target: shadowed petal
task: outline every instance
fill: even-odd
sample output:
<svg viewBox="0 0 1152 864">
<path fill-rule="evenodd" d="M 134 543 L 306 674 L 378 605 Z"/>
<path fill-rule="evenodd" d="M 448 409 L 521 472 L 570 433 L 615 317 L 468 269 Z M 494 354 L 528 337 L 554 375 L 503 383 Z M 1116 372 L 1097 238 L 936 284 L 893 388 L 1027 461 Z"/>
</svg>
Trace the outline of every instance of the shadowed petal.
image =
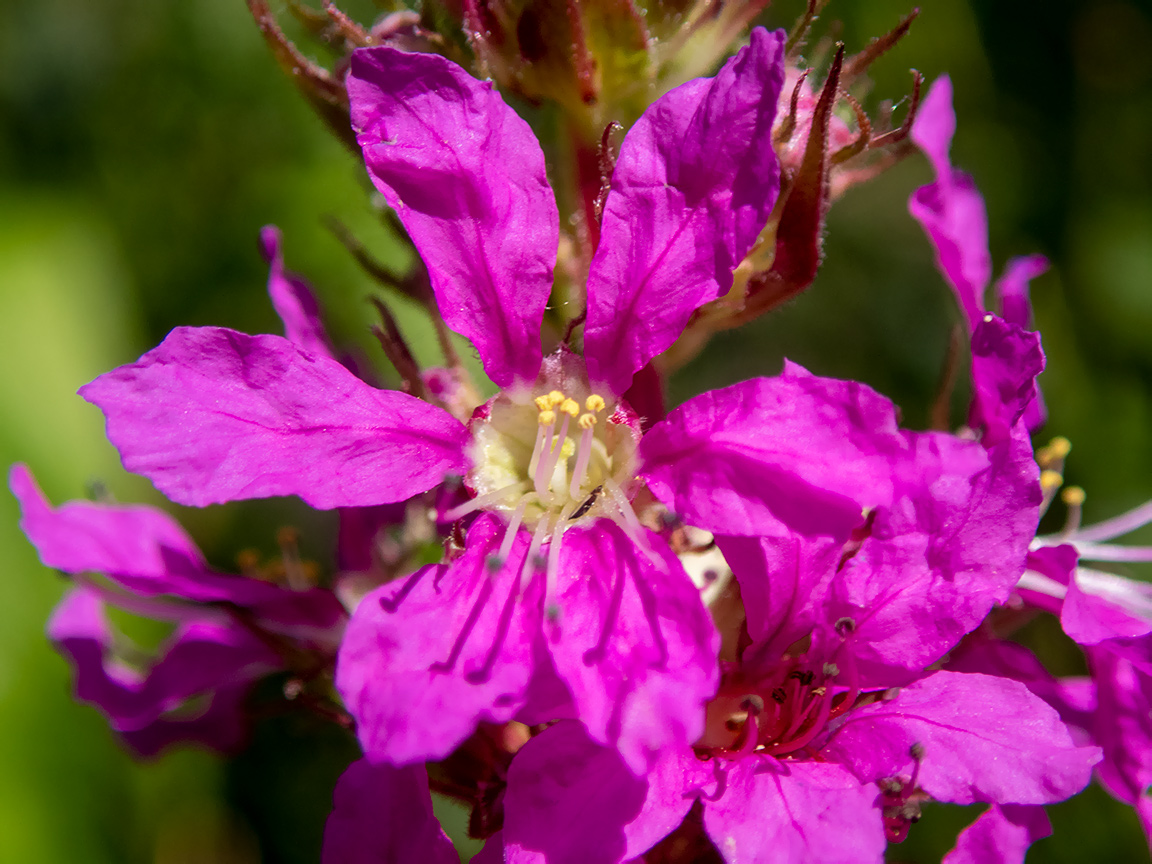
<svg viewBox="0 0 1152 864">
<path fill-rule="evenodd" d="M 54 509 L 36 485 L 27 467 L 15 464 L 10 473 L 10 485 L 22 508 L 21 528 L 37 550 L 44 565 L 73 574 L 100 573 L 132 592 L 144 596 L 170 595 L 200 602 L 227 602 L 251 611 L 266 626 L 277 628 L 334 628 L 344 617 L 344 611 L 332 593 L 318 588 L 298 592 L 255 579 L 211 572 L 196 546 L 174 519 L 161 510 L 145 506 L 118 506 L 72 500 Z"/>
<path fill-rule="evenodd" d="M 1038 840 L 1051 835 L 1052 831 L 1051 823 L 1042 807 L 1036 806 L 1006 805 L 1001 807 L 994 804 L 959 834 L 955 848 L 943 857 L 942 864 L 1023 864 L 1028 848 Z"/>
<path fill-rule="evenodd" d="M 178 503 L 195 506 L 251 498 L 296 494 L 318 509 L 397 502 L 440 484 L 447 473 L 464 473 L 467 430 L 446 412 L 405 394 L 371 388 L 334 361 L 306 353 L 281 336 L 251 336 L 222 328 L 175 328 L 162 344 L 135 363 L 117 368 L 81 388 L 80 395 L 105 411 L 108 437 L 119 451 L 126 469 L 148 476 L 163 493 Z"/>
<path fill-rule="evenodd" d="M 553 279 L 559 233 L 558 210 L 547 180 L 543 154 L 529 126 L 505 104 L 492 83 L 477 81 L 457 65 L 437 55 L 401 52 L 386 46 L 355 51 L 347 80 L 352 119 L 371 179 L 404 224 L 428 269 L 439 308 L 447 325 L 473 341 L 490 378 L 503 388 L 516 379 L 534 380 L 541 360 L 540 327 Z"/>
<path fill-rule="evenodd" d="M 1039 396 L 1035 378 L 1044 370 L 1045 360 L 1039 333 L 1025 330 L 994 315 L 985 314 L 976 325 L 971 337 L 973 397 L 969 417 L 969 425 L 984 432 L 983 441 L 988 447 L 1006 441 L 1012 428 Z M 1031 422 L 1040 423 L 1035 415 Z"/>
<path fill-rule="evenodd" d="M 521 531 L 504 566 L 494 573 L 487 560 L 498 550 L 504 528 L 498 517 L 483 515 L 470 528 L 464 555 L 450 564 L 431 565 L 402 580 L 392 582 L 368 594 L 357 607 L 341 645 L 336 674 L 336 686 L 357 723 L 357 732 L 366 755 L 373 760 L 400 764 L 444 758 L 484 720 L 500 723 L 512 719 L 523 703 L 532 670 L 532 640 L 539 627 L 539 599 L 519 596 L 521 566 L 527 552 L 527 536 Z"/>
<path fill-rule="evenodd" d="M 348 767 L 337 783 L 333 796 L 333 809 L 326 822 L 321 861 L 325 864 L 458 864 L 460 858 L 433 813 L 426 769 L 421 764 L 398 768 L 387 765 L 373 764 L 362 758 Z"/>
<path fill-rule="evenodd" d="M 822 754 L 849 766 L 863 782 L 912 773 L 913 761 L 909 751 L 914 743 L 924 747 L 918 785 L 931 796 L 942 801 L 964 804 L 986 801 L 999 803 L 1040 804 L 1062 800 L 1082 790 L 1090 778 L 1092 767 L 1101 758 L 1098 747 L 1076 747 L 1056 711 L 1030 692 L 1024 684 L 991 676 L 940 671 L 901 690 L 895 699 L 874 703 L 851 711 L 833 734 Z"/>
<path fill-rule="evenodd" d="M 615 750 L 599 746 L 588 737 L 578 722 L 562 721 L 529 741 L 516 755 L 509 770 L 505 800 L 505 862 L 513 864 L 617 864 L 646 850 L 628 848 L 624 827 L 638 815 L 645 798 L 646 782 L 632 774 Z"/>
<path fill-rule="evenodd" d="M 770 33 L 759 27 L 752 31 L 750 45 L 729 60 L 714 79 L 698 79 L 675 89 L 653 104 L 630 130 L 621 147 L 604 210 L 600 242 L 588 278 L 588 316 L 585 341 L 591 379 L 619 395 L 627 389 L 634 373 L 676 340 L 696 308 L 724 294 L 732 286 L 732 273 L 763 229 L 779 192 L 779 166 L 769 141 L 783 79 L 783 31 Z"/>
<path fill-rule="evenodd" d="M 259 640 L 239 628 L 208 620 L 189 620 L 179 624 L 175 634 L 163 645 L 158 661 L 143 669 L 128 667 L 113 656 L 114 635 L 98 592 L 83 586 L 68 591 L 48 622 L 48 635 L 74 667 L 77 699 L 99 707 L 111 724 L 140 755 L 152 755 L 174 741 L 196 741 L 218 749 L 229 749 L 240 742 L 246 725 L 240 704 L 251 682 L 281 665 L 280 658 Z M 174 713 L 194 697 L 204 703 L 184 716 Z"/>
<path fill-rule="evenodd" d="M 1104 758 L 1097 768 L 1099 778 L 1107 790 L 1119 800 L 1147 811 L 1152 798 L 1147 792 L 1152 784 L 1152 677 L 1124 658 L 1103 648 L 1089 648 L 1088 653 L 1091 670 L 1097 686 L 1098 705 L 1093 717 L 1093 736 L 1103 749 Z"/>
<path fill-rule="evenodd" d="M 567 683 L 579 716 L 594 740 L 619 750 L 624 760 L 637 774 L 648 770 L 662 749 L 686 747 L 704 732 L 704 702 L 715 693 L 719 678 L 717 659 L 720 639 L 696 589 L 676 557 L 653 534 L 644 534 L 659 562 L 652 561 L 614 523 L 602 519 L 587 530 L 572 530 L 564 535 L 560 561 L 559 620 L 544 625 L 557 673 Z"/>
<path fill-rule="evenodd" d="M 728 864 L 861 864 L 882 861 L 885 841 L 879 810 L 875 809 L 876 789 L 864 786 L 840 765 L 812 762 L 780 762 L 769 757 L 748 757 L 734 764 L 728 774 L 726 788 L 717 800 L 705 802 L 704 827 Z"/>
</svg>

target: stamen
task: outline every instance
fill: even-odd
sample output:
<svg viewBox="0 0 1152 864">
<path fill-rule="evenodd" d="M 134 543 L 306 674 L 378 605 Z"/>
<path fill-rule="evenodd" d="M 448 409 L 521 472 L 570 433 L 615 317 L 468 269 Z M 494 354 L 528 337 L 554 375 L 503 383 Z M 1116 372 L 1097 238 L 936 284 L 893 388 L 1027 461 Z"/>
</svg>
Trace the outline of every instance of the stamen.
<svg viewBox="0 0 1152 864">
<path fill-rule="evenodd" d="M 555 497 L 550 490 L 550 482 L 563 450 L 563 445 L 567 438 L 570 421 L 579 414 L 579 406 L 574 400 L 564 399 L 559 409 L 564 415 L 560 427 L 559 432 L 550 449 L 546 460 L 542 460 L 543 470 L 537 469 L 534 476 L 537 492 L 546 504 L 551 504 L 555 502 Z"/>
<path fill-rule="evenodd" d="M 547 396 L 549 407 L 554 408 L 564 402 L 566 397 L 560 390 L 552 390 Z"/>
<path fill-rule="evenodd" d="M 1086 494 L 1080 486 L 1069 486 L 1062 491 L 1061 498 L 1067 508 L 1066 521 L 1061 533 L 1063 537 L 1068 537 L 1075 533 L 1080 527 L 1082 515 L 1082 506 L 1086 498 Z"/>
<path fill-rule="evenodd" d="M 542 567 L 540 559 L 540 548 L 547 533 L 550 522 L 549 517 L 546 515 L 541 518 L 535 529 L 521 573 L 521 583 L 520 588 L 522 594 L 531 580 L 532 575 Z"/>
<path fill-rule="evenodd" d="M 624 521 L 621 527 L 625 533 L 641 550 L 650 561 L 662 569 L 664 565 L 662 561 L 651 548 L 642 526 L 639 520 L 619 486 L 612 478 L 605 478 L 604 487 L 620 513 Z"/>
<path fill-rule="evenodd" d="M 589 414 L 585 414 L 580 417 L 580 424 L 583 429 L 581 436 L 576 462 L 573 472 L 571 483 L 569 487 L 569 497 L 573 499 L 577 498 L 586 479 L 587 471 L 591 456 L 594 433 L 595 417 Z M 588 425 L 584 424 L 585 417 L 591 419 L 592 423 Z"/>
<path fill-rule="evenodd" d="M 497 554 L 502 561 L 506 561 L 524 516 L 528 504 L 535 496 L 535 492 L 529 492 L 522 496 L 514 511 L 506 529 L 501 545 Z"/>
<path fill-rule="evenodd" d="M 558 587 L 558 581 L 559 559 L 562 535 L 571 512 L 575 509 L 575 502 L 569 502 L 562 510 L 552 531 L 548 553 L 546 576 L 545 601 L 545 613 L 551 621 L 557 620 L 559 613 L 559 608 L 556 602 L 556 594 Z"/>
<path fill-rule="evenodd" d="M 607 405 L 605 401 L 599 394 L 592 394 L 587 397 L 585 404 L 586 408 L 589 412 L 596 412 L 603 411 Z"/>
<path fill-rule="evenodd" d="M 454 521 L 470 513 L 497 503 L 512 494 L 523 492 L 527 481 L 521 481 L 501 488 L 494 491 L 477 496 L 448 511 L 443 514 L 443 521 Z"/>
<path fill-rule="evenodd" d="M 1056 470 L 1046 469 L 1042 471 L 1039 479 L 1043 495 L 1040 510 L 1042 515 L 1046 512 L 1051 503 L 1054 499 L 1057 491 L 1063 483 L 1064 479 L 1062 475 Z"/>
<path fill-rule="evenodd" d="M 1145 525 L 1152 521 L 1152 500 L 1118 516 L 1095 524 L 1079 532 L 1076 539 L 1088 541 L 1106 541 L 1119 537 Z"/>
<path fill-rule="evenodd" d="M 528 477 L 534 477 L 540 458 L 545 440 L 550 440 L 556 415 L 551 411 L 542 411 L 539 416 L 538 429 L 533 451 L 529 463 L 527 473 Z"/>
</svg>

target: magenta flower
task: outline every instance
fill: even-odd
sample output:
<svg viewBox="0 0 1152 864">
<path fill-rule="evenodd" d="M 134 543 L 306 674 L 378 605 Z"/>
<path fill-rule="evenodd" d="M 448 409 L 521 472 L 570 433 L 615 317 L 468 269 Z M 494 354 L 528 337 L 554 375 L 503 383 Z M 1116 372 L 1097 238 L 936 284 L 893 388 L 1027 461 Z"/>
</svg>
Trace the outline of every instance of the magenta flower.
<svg viewBox="0 0 1152 864">
<path fill-rule="evenodd" d="M 692 741 L 702 729 L 702 706 L 716 686 L 716 635 L 694 587 L 664 542 L 640 524 L 630 504 L 639 487 L 638 419 L 620 398 L 636 372 L 675 339 L 695 308 L 729 290 L 733 271 L 769 217 L 780 182 L 769 136 L 782 81 L 782 34 L 756 30 L 746 47 L 713 78 L 690 82 L 659 100 L 629 132 L 621 149 L 590 274 L 584 358 L 563 350 L 543 360 L 538 333 L 551 286 L 558 234 L 557 213 L 538 143 L 493 89 L 442 58 L 379 48 L 356 53 L 347 83 L 370 176 L 404 222 L 426 264 L 446 324 L 472 339 L 491 378 L 504 389 L 464 426 L 433 404 L 365 385 L 305 340 L 246 335 L 217 328 L 179 328 L 140 361 L 100 377 L 81 392 L 107 413 L 109 435 L 129 469 L 148 475 L 173 500 L 195 505 L 260 496 L 296 494 L 317 508 L 358 507 L 401 501 L 460 474 L 474 497 L 448 516 L 455 519 L 477 512 L 462 555 L 369 595 L 360 605 L 342 647 L 337 680 L 369 757 L 400 764 L 445 756 L 469 734 L 478 720 L 576 712 L 598 740 L 618 747 L 635 770 L 643 770 L 663 747 Z M 806 502 L 833 502 L 828 516 L 805 515 L 812 527 L 828 521 L 845 534 L 861 515 L 851 499 L 805 485 L 776 460 L 764 467 L 800 494 L 786 507 L 798 515 Z M 667 468 L 695 461 L 692 452 L 660 455 Z M 722 476 L 704 486 L 714 498 L 738 478 Z M 760 523 L 746 514 L 729 532 L 757 531 Z"/>
<path fill-rule="evenodd" d="M 77 697 L 100 708 L 128 746 L 140 755 L 152 755 L 175 741 L 196 741 L 218 749 L 233 749 L 242 739 L 246 724 L 242 703 L 255 680 L 286 665 L 277 645 L 331 654 L 338 644 L 346 616 L 331 593 L 318 589 L 293 591 L 260 581 L 212 571 L 195 545 L 171 517 L 154 508 L 104 505 L 75 500 L 54 509 L 39 491 L 29 471 L 20 464 L 11 470 L 10 485 L 22 508 L 21 526 L 46 565 L 73 575 L 74 583 L 48 623 L 49 636 L 74 665 Z M 115 633 L 104 612 L 106 604 L 174 624 L 174 631 L 154 657 L 142 660 L 138 650 L 126 652 L 124 638 Z"/>
<path fill-rule="evenodd" d="M 502 845 L 509 864 L 574 861 L 619 862 L 638 857 L 672 831 L 703 831 L 727 862 L 855 862 L 883 860 L 885 842 L 902 840 L 926 799 L 965 804 L 990 801 L 995 807 L 964 833 L 950 860 L 1020 860 L 1029 843 L 1047 831 L 1041 805 L 1068 797 L 1085 786 L 1101 751 L 1075 742 L 1056 711 L 1019 682 L 994 675 L 921 669 L 867 682 L 863 670 L 872 656 L 900 650 L 884 638 L 895 622 L 878 625 L 890 610 L 900 610 L 900 572 L 872 571 L 872 599 L 852 617 L 840 617 L 842 586 L 853 578 L 834 555 L 815 565 L 811 547 L 795 536 L 785 543 L 742 539 L 725 551 L 744 592 L 755 583 L 776 601 L 761 625 L 768 638 L 752 643 L 726 671 L 719 693 L 710 705 L 707 732 L 692 748 L 668 749 L 646 778 L 633 776 L 615 753 L 594 743 L 576 723 L 561 721 L 528 742 L 514 758 L 508 778 Z M 949 631 L 965 626 L 965 614 L 944 600 L 923 609 L 915 625 Z M 874 535 L 863 540 L 858 557 L 868 545 L 897 547 L 901 541 Z M 1004 858 L 979 858 L 979 849 L 995 842 Z M 781 581 L 780 573 L 796 573 L 803 578 Z M 698 801 L 701 819 L 688 818 Z M 969 511 L 979 519 L 980 503 Z M 973 539 L 957 537 L 957 547 Z"/>
<path fill-rule="evenodd" d="M 984 294 L 993 274 L 988 246 L 987 219 L 983 199 L 969 175 L 951 166 L 949 152 L 956 124 L 950 80 L 945 75 L 933 83 L 912 126 L 911 137 L 930 160 L 937 176 L 935 182 L 917 189 L 908 202 L 909 211 L 921 224 L 935 248 L 938 266 L 955 293 L 971 340 L 973 395 L 969 423 L 975 429 L 983 429 L 986 442 L 994 443 L 1004 440 L 1021 417 L 1030 432 L 1044 424 L 1045 412 L 1035 379 L 1045 365 L 1038 333 L 1029 332 L 1031 313 L 1028 297 L 1028 282 L 1046 271 L 1048 263 L 1041 255 L 1010 260 L 996 286 L 1000 315 L 987 311 Z"/>
</svg>

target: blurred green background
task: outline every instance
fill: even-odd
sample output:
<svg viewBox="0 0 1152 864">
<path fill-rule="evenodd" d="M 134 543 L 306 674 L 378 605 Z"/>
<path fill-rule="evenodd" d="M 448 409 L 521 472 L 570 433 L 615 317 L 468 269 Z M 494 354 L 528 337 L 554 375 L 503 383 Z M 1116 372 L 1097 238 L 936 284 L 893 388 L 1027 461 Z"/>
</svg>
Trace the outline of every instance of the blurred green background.
<svg viewBox="0 0 1152 864">
<path fill-rule="evenodd" d="M 263 293 L 266 269 L 255 248 L 258 229 L 270 221 L 283 227 L 289 266 L 313 279 L 335 336 L 371 349 L 365 296 L 372 286 L 320 222 L 325 214 L 341 217 L 377 250 L 396 249 L 372 215 L 361 168 L 324 130 L 277 68 L 240 0 L 159 1 L 3 0 L 0 51 L 0 464 L 28 462 L 53 501 L 80 496 L 98 478 L 122 501 L 161 501 L 149 483 L 125 474 L 103 436 L 100 414 L 73 394 L 77 387 L 117 364 L 134 360 L 178 324 L 217 324 L 257 333 L 280 329 Z M 987 200 L 996 269 L 1011 255 L 1040 251 L 1053 259 L 1053 272 L 1034 283 L 1033 297 L 1050 364 L 1042 380 L 1052 415 L 1047 431 L 1073 440 L 1068 479 L 1087 487 L 1086 519 L 1095 521 L 1152 497 L 1152 12 L 1136 2 L 929 0 L 908 39 L 874 68 L 875 101 L 907 91 L 909 67 L 954 77 L 959 125 L 953 160 L 974 174 Z M 44 643 L 43 622 L 65 586 L 40 564 L 16 528 L 16 504 L 0 495 L 0 782 L 0 860 L 7 862 L 314 862 L 333 781 L 354 751 L 348 740 L 301 722 L 266 723 L 249 752 L 230 762 L 187 750 L 141 766 L 122 753 L 96 711 L 71 701 L 66 666 Z M 910 426 L 924 426 L 955 311 L 919 229 L 905 213 L 906 197 L 929 176 L 926 165 L 912 159 L 838 202 L 830 219 L 825 267 L 814 289 L 768 319 L 718 340 L 672 384 L 675 399 L 752 375 L 775 373 L 785 355 L 822 374 L 865 380 L 899 403 Z M 228 567 L 242 546 L 273 552 L 276 525 L 301 526 L 307 554 L 327 563 L 330 521 L 289 500 L 177 512 L 217 566 Z M 1029 861 L 1141 861 L 1149 856 L 1134 815 L 1096 790 L 1051 810 L 1058 836 L 1035 846 Z M 839 19 L 850 51 L 893 26 L 910 6 L 894 0 L 832 1 L 822 24 Z M 934 862 L 975 811 L 932 806 L 891 860 Z M 1076 659 L 1055 633 L 1031 634 L 1073 671 Z M 770 9 L 767 23 L 788 26 L 802 3 L 789 0 Z M 373 8 L 364 1 L 344 6 L 365 21 Z M 428 331 L 411 331 L 423 351 Z"/>
</svg>

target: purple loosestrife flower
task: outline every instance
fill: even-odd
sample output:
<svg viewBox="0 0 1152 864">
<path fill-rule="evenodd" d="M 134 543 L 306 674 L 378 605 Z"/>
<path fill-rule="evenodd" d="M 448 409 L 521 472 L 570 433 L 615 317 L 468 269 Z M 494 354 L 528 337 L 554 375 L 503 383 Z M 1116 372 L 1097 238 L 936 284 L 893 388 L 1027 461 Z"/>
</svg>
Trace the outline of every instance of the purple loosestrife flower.
<svg viewBox="0 0 1152 864">
<path fill-rule="evenodd" d="M 22 508 L 21 526 L 46 565 L 73 575 L 74 583 L 48 623 L 48 635 L 69 658 L 75 670 L 77 697 L 100 708 L 128 746 L 140 755 L 152 755 L 174 741 L 194 741 L 219 749 L 232 749 L 241 742 L 245 728 L 243 702 L 254 680 L 286 666 L 287 657 L 306 651 L 331 656 L 337 645 L 347 616 L 332 594 L 320 589 L 293 591 L 254 579 L 214 572 L 180 526 L 164 512 L 145 506 L 115 506 L 75 500 L 53 509 L 26 468 L 19 464 L 11 470 L 10 485 Z M 141 658 L 113 629 L 104 612 L 107 605 L 175 624 L 175 630 L 153 658 Z"/>
<path fill-rule="evenodd" d="M 616 754 L 595 744 L 576 723 L 561 721 L 527 743 L 514 758 L 508 778 L 502 841 L 507 862 L 618 862 L 636 858 L 683 823 L 682 833 L 703 829 L 727 862 L 853 862 L 882 860 L 885 840 L 900 841 L 927 799 L 966 804 L 989 801 L 996 806 L 962 837 L 952 861 L 971 860 L 983 843 L 1003 842 L 1004 861 L 1048 830 L 1041 806 L 1081 790 L 1100 755 L 1098 748 L 1077 746 L 1056 712 L 1021 683 L 992 675 L 936 671 L 927 662 L 910 671 L 903 643 L 890 635 L 899 628 L 952 633 L 974 626 L 967 609 L 939 592 L 910 616 L 904 596 L 913 567 L 879 567 L 876 562 L 905 560 L 906 537 L 875 530 L 846 547 L 828 550 L 795 533 L 775 539 L 729 538 L 721 544 L 748 604 L 748 633 L 760 633 L 725 670 L 719 693 L 709 706 L 707 731 L 691 748 L 667 749 L 647 777 L 634 777 Z M 932 499 L 935 491 L 928 485 L 906 492 L 923 509 L 955 508 L 963 523 L 958 532 L 936 534 L 930 560 L 978 546 L 1003 509 L 977 494 L 963 503 Z M 985 606 L 1004 591 L 973 580 L 964 586 L 976 605 Z M 856 597 L 852 617 L 844 615 L 846 595 Z M 991 542 L 993 556 L 1012 550 Z M 921 437 L 943 442 L 956 439 L 930 434 Z M 696 805 L 700 818 L 687 818 Z"/>
<path fill-rule="evenodd" d="M 191 505 L 292 493 L 318 508 L 359 507 L 401 501 L 461 474 L 474 498 L 448 515 L 455 520 L 477 512 L 461 555 L 377 590 L 360 604 L 342 644 L 337 680 L 369 758 L 401 764 L 444 757 L 469 735 L 477 722 L 566 713 L 569 700 L 596 740 L 618 747 L 633 770 L 644 770 L 665 746 L 686 746 L 703 728 L 703 703 L 716 689 L 716 635 L 694 587 L 665 543 L 641 525 L 631 505 L 642 483 L 638 419 L 620 397 L 637 371 L 674 341 L 695 308 L 723 294 L 775 203 L 780 180 L 769 137 L 783 76 L 783 34 L 759 30 L 715 78 L 689 82 L 657 101 L 625 137 L 604 208 L 601 240 L 590 270 L 584 357 L 563 348 L 543 359 L 539 335 L 557 250 L 558 218 L 541 151 L 526 125 L 491 88 L 443 58 L 376 48 L 355 53 L 348 80 L 354 122 L 370 176 L 405 224 L 429 271 L 439 311 L 448 325 L 473 340 L 490 378 L 503 389 L 464 425 L 439 408 L 402 393 L 375 390 L 304 342 L 211 328 L 177 328 L 156 350 L 84 387 L 81 395 L 100 406 L 127 468 L 146 474 L 172 499 Z M 708 409 L 735 415 L 732 467 L 697 471 L 698 454 L 665 430 L 653 450 L 661 471 L 694 475 L 678 492 L 698 487 L 730 534 L 758 530 L 774 506 L 813 529 L 847 533 L 860 518 L 859 504 L 826 488 L 832 473 L 812 484 L 789 473 L 783 453 L 769 458 L 751 446 L 757 393 Z M 759 491 L 745 479 L 755 465 L 769 486 Z M 720 510 L 750 495 L 730 518 Z M 788 502 L 762 503 L 785 488 Z"/>
</svg>

